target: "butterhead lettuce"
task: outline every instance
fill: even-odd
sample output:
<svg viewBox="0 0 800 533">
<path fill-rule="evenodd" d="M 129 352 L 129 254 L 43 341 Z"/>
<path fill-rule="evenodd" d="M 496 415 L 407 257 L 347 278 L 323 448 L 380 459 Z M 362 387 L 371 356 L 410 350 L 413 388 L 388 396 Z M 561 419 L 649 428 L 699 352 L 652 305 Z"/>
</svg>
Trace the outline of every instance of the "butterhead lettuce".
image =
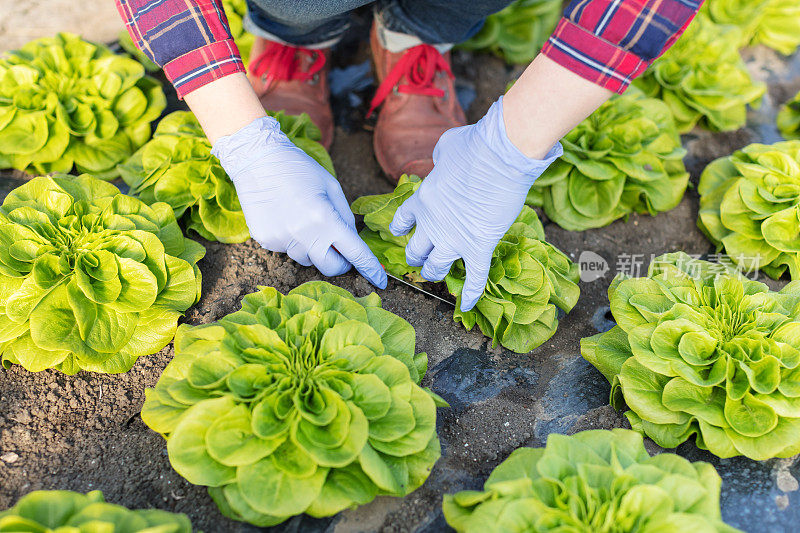
<svg viewBox="0 0 800 533">
<path fill-rule="evenodd" d="M 191 523 L 185 514 L 177 514 L 155 509 L 130 510 L 122 506 L 105 502 L 102 492 L 92 491 L 86 494 L 60 490 L 43 491 L 32 492 L 24 496 L 11 508 L 5 511 L 0 511 L 0 531 L 7 532 L 119 533 L 192 533 Z"/>
<path fill-rule="evenodd" d="M 225 516 L 260 526 L 273 526 L 303 512 L 321 518 L 372 501 L 378 494 L 404 496 L 423 484 L 441 451 L 435 428 L 437 403 L 445 405 L 436 395 L 418 386 L 427 369 L 427 355 L 415 353 L 415 331 L 409 323 L 380 307 L 380 298 L 374 293 L 360 299 L 326 282 L 308 282 L 283 295 L 270 286 L 244 297 L 241 309 L 212 324 L 179 328 L 175 341 L 175 355 L 153 390 L 148 388 L 141 417 L 148 426 L 166 437 L 170 463 L 188 482 L 209 487 L 209 492 Z"/>
<path fill-rule="evenodd" d="M 645 97 L 642 92 L 632 88 L 623 95 L 613 97 L 562 139 L 564 154 L 535 181 L 526 201 L 528 205 L 542 207 L 549 218 L 565 229 L 577 231 L 604 226 L 633 212 L 655 214 L 674 208 L 682 199 L 689 177 L 682 160 L 687 151 L 683 147 L 669 107 L 659 99 Z"/>
<path fill-rule="evenodd" d="M 664 453 L 651 457 L 645 449 L 641 435 L 628 429 L 584 431 L 571 436 L 550 434 L 545 448 L 519 448 L 494 470 L 485 483 L 483 491 L 464 491 L 444 497 L 443 509 L 446 520 L 458 533 L 511 532 L 523 531 L 532 533 L 589 531 L 600 533 L 625 532 L 636 533 L 678 531 L 712 533 L 733 533 L 738 531 L 722 522 L 719 503 L 721 480 L 713 466 L 704 462 L 691 462 L 675 454 Z"/>
<path fill-rule="evenodd" d="M 558 308 L 568 313 L 574 306 L 579 296 L 579 267 L 560 251 L 545 241 L 544 230 L 535 212 L 525 205 L 519 216 L 495 249 L 485 290 L 473 309 L 464 313 L 460 309 L 460 298 L 466 275 L 463 260 L 456 261 L 445 279 L 448 291 L 457 298 L 454 319 L 470 331 L 476 324 L 484 334 L 492 339 L 492 346 L 500 345 L 518 353 L 526 353 L 537 347 L 554 334 L 558 324 Z M 398 207 L 417 190 L 421 182 L 420 177 L 403 175 L 393 193 L 361 197 L 352 204 L 353 213 L 363 215 L 366 227 L 360 234 L 387 271 L 392 274 L 416 282 L 422 280 L 419 267 L 410 267 L 405 260 L 405 247 L 413 233 L 396 238 L 388 229 Z"/>
<path fill-rule="evenodd" d="M 684 133 L 699 125 L 712 131 L 729 131 L 738 129 L 745 125 L 747 105 L 757 107 L 766 90 L 765 84 L 753 80 L 738 51 L 742 33 L 738 27 L 714 24 L 704 13 L 696 17 L 676 43 L 651 65 L 634 83 L 649 96 L 662 99 L 671 109 L 679 132 Z"/>
<path fill-rule="evenodd" d="M 130 188 L 130 193 L 147 203 L 165 202 L 174 209 L 176 217 L 183 220 L 186 226 L 208 240 L 229 243 L 245 242 L 250 236 L 234 186 L 216 157 L 211 154 L 211 146 L 194 115 L 187 111 L 175 111 L 161 120 L 151 140 L 119 167 L 120 174 Z M 329 155 L 319 142 L 320 133 L 307 114 L 291 115 L 280 112 L 267 112 L 279 121 L 281 128 L 293 142 L 333 174 L 333 166 Z"/>
<path fill-rule="evenodd" d="M 118 373 L 128 371 L 139 357 L 157 352 L 172 340 L 179 316 L 199 299 L 201 278 L 196 263 L 206 252 L 202 246 L 183 237 L 170 207 L 162 202 L 148 206 L 139 200 L 122 194 L 112 185 L 87 175 L 78 176 L 55 175 L 35 178 L 9 193 L 0 207 L 0 359 L 5 367 L 18 363 L 31 372 L 53 368 L 70 375 L 82 370 L 107 373 Z"/>
<path fill-rule="evenodd" d="M 787 141 L 770 145 L 752 144 L 730 156 L 713 161 L 702 173 L 699 184 L 700 202 L 698 226 L 720 250 L 724 249 L 732 261 L 749 270 L 760 269 L 769 276 L 777 279 L 788 270 L 792 280 L 800 279 L 800 236 L 798 232 L 800 212 L 800 141 Z"/>
<path fill-rule="evenodd" d="M 739 27 L 742 31 L 741 46 L 760 44 L 770 47 L 785 55 L 792 54 L 800 45 L 800 4 L 794 0 L 707 0 L 700 10 L 710 16 L 713 21 L 719 24 L 730 24 Z"/>
<path fill-rule="evenodd" d="M 159 82 L 145 75 L 142 65 L 127 57 L 114 54 L 105 46 L 88 42 L 75 35 L 61 33 L 53 37 L 38 39 L 0 57 L 0 168 L 14 168 L 34 174 L 70 171 L 74 168 L 103 179 L 111 179 L 118 176 L 116 165 L 126 159 L 151 137 L 151 123 L 160 116 L 167 103 Z"/>
<path fill-rule="evenodd" d="M 666 448 L 675 447 L 694 436 L 697 446 L 723 458 L 742 455 L 755 460 L 792 456 L 800 453 L 800 282 L 791 282 L 778 292 L 771 291 L 765 284 L 750 280 L 726 265 L 689 258 L 683 251 L 655 257 L 645 278 L 616 277 L 609 289 L 610 309 L 618 325 L 609 331 L 581 340 L 581 353 L 612 383 L 611 402 L 617 408 L 627 405 L 626 415 L 632 427 Z"/>
</svg>

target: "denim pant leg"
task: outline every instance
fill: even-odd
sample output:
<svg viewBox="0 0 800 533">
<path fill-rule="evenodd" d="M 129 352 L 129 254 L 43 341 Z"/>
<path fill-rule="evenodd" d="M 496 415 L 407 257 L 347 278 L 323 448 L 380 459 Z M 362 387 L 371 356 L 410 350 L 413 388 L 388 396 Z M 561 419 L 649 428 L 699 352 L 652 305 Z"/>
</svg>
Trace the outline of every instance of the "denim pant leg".
<svg viewBox="0 0 800 533">
<path fill-rule="evenodd" d="M 292 45 L 308 46 L 335 41 L 348 29 L 351 11 L 357 8 L 370 3 L 375 0 L 247 0 L 249 23 L 256 27 L 252 31 L 259 30 Z"/>
<path fill-rule="evenodd" d="M 479 31 L 486 17 L 502 9 L 513 2 L 511 0 L 377 0 L 376 5 L 376 12 L 383 23 L 389 30 L 416 36 L 424 42 L 430 44 L 459 43 L 467 40 Z"/>
</svg>

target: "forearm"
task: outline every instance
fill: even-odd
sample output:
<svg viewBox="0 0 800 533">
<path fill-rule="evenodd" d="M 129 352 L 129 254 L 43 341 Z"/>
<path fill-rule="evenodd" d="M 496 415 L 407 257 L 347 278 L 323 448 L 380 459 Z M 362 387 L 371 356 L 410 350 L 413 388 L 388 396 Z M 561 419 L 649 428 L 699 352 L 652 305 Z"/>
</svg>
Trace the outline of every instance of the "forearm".
<svg viewBox="0 0 800 533">
<path fill-rule="evenodd" d="M 531 158 L 542 159 L 559 139 L 571 130 L 615 93 L 589 81 L 574 73 L 545 56 L 540 54 L 524 72 L 519 79 L 503 98 L 503 113 L 507 136 L 522 153 Z"/>
<path fill-rule="evenodd" d="M 185 95 L 184 100 L 198 119 L 212 145 L 222 136 L 231 135 L 256 119 L 265 116 L 265 111 L 244 73 L 236 73 L 213 81 Z"/>
</svg>

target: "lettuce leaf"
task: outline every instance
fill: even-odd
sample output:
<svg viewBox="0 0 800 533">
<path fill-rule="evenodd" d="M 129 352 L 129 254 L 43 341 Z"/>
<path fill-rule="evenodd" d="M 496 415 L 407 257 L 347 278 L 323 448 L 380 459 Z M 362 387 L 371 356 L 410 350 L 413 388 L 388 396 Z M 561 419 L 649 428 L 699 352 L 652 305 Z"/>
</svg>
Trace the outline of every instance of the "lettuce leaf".
<svg viewBox="0 0 800 533">
<path fill-rule="evenodd" d="M 784 105 L 779 112 L 777 118 L 777 122 L 778 128 L 785 139 L 792 140 L 800 140 L 800 91 L 796 96 Z"/>
<path fill-rule="evenodd" d="M 800 141 L 786 141 L 770 145 L 752 144 L 728 157 L 721 158 L 708 165 L 701 175 L 698 191 L 700 195 L 698 226 L 717 247 L 718 252 L 723 248 L 732 261 L 750 272 L 759 269 L 776 280 L 788 270 L 792 280 L 800 279 L 800 236 L 798 232 L 798 217 L 800 213 Z"/>
<path fill-rule="evenodd" d="M 734 25 L 742 30 L 741 46 L 762 44 L 776 50 L 785 55 L 791 55 L 800 45 L 800 4 L 794 0 L 707 0 L 701 8 L 701 13 L 706 13 L 715 23 Z"/>
<path fill-rule="evenodd" d="M 549 218 L 565 229 L 577 231 L 604 226 L 633 212 L 655 214 L 674 208 L 682 199 L 689 177 L 682 160 L 686 153 L 681 144 L 669 107 L 658 99 L 645 97 L 637 88 L 631 88 L 623 95 L 613 97 L 562 139 L 564 155 L 544 172 L 531 188 L 526 203 L 531 206 L 541 206 Z"/>
<path fill-rule="evenodd" d="M 114 54 L 105 46 L 88 42 L 73 34 L 61 33 L 53 37 L 38 39 L 0 57 L 0 168 L 14 168 L 33 174 L 76 171 L 92 173 L 96 178 L 111 179 L 118 177 L 116 166 L 127 158 L 151 137 L 150 123 L 158 118 L 166 106 L 166 99 L 159 83 L 145 74 L 142 66 L 129 58 Z"/>
<path fill-rule="evenodd" d="M 665 453 L 651 457 L 646 450 L 641 436 L 628 429 L 584 431 L 571 436 L 550 434 L 544 449 L 519 448 L 494 470 L 485 483 L 483 491 L 464 491 L 444 497 L 443 509 L 446 520 L 457 532 L 478 533 L 489 531 L 597 531 L 684 531 L 734 533 L 738 531 L 722 522 L 719 503 L 721 480 L 712 465 L 704 462 L 691 462 L 675 454 Z"/>
<path fill-rule="evenodd" d="M 749 280 L 728 265 L 697 260 L 680 251 L 655 258 L 645 278 L 616 277 L 609 289 L 610 308 L 618 325 L 609 331 L 581 340 L 581 355 L 601 371 L 612 385 L 611 404 L 620 409 L 625 405 L 631 426 L 665 448 L 675 447 L 693 437 L 697 446 L 723 458 L 742 455 L 757 461 L 800 454 L 800 390 L 798 376 L 800 356 L 800 285 L 794 281 L 776 293 L 760 282 Z"/>
<path fill-rule="evenodd" d="M 192 525 L 186 514 L 177 514 L 155 509 L 130 510 L 122 506 L 105 502 L 102 491 L 92 491 L 86 494 L 61 490 L 40 490 L 31 492 L 24 496 L 10 509 L 0 512 L 0 531 L 30 532 L 61 531 L 109 532 L 118 531 L 150 533 L 192 533 Z"/>
<path fill-rule="evenodd" d="M 649 96 L 662 99 L 671 108 L 679 133 L 685 133 L 698 125 L 713 131 L 730 131 L 745 126 L 747 105 L 757 107 L 766 91 L 766 85 L 752 79 L 738 51 L 743 32 L 735 26 L 724 26 L 713 23 L 705 14 L 699 14 L 678 41 L 649 67 L 634 83 Z"/>
<path fill-rule="evenodd" d="M 175 355 L 153 390 L 148 388 L 142 414 L 145 424 L 166 437 L 170 464 L 191 483 L 206 486 L 225 516 L 260 526 L 272 526 L 304 512 L 318 518 L 371 502 L 378 495 L 404 496 L 422 485 L 441 452 L 436 429 L 436 407 L 447 404 L 436 395 L 418 386 L 427 369 L 427 355 L 415 353 L 415 330 L 405 320 L 380 308 L 381 299 L 374 293 L 360 299 L 326 282 L 308 282 L 283 295 L 269 286 L 244 297 L 242 309 L 211 324 L 194 327 L 180 326 L 175 341 Z"/>
<path fill-rule="evenodd" d="M 563 4 L 561 0 L 516 0 L 502 10 L 487 17 L 480 31 L 466 42 L 459 44 L 458 48 L 475 51 L 489 51 L 511 63 L 528 63 L 533 60 L 549 37 L 561 16 Z"/>
<path fill-rule="evenodd" d="M 148 206 L 134 198 L 121 194 L 115 186 L 87 175 L 75 177 L 57 174 L 51 177 L 37 177 L 10 192 L 0 208 L 0 360 L 5 368 L 18 363 L 31 372 L 54 368 L 70 375 L 82 370 L 105 373 L 127 372 L 139 357 L 157 352 L 169 343 L 175 334 L 178 319 L 200 296 L 201 276 L 196 264 L 205 254 L 205 249 L 197 243 L 184 238 L 170 207 L 162 202 Z"/>
</svg>

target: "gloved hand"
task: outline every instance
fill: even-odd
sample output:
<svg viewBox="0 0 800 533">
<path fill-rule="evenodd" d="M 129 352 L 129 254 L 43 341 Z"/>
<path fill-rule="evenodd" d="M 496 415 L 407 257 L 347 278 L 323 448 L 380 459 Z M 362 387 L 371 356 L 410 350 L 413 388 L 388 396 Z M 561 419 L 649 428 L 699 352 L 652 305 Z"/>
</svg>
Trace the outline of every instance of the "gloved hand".
<svg viewBox="0 0 800 533">
<path fill-rule="evenodd" d="M 406 248 L 406 260 L 410 266 L 422 266 L 421 275 L 429 281 L 442 281 L 455 260 L 462 257 L 466 267 L 466 280 L 461 296 L 461 311 L 469 311 L 484 292 L 494 249 L 519 214 L 531 185 L 563 151 L 559 142 L 554 146 L 543 160 L 530 159 L 520 152 L 507 137 L 503 117 L 502 96 L 478 123 L 448 130 L 439 140 L 433 152 L 434 168 L 418 189 L 396 212 L 390 228 L 395 236 L 406 235 L 416 223 L 416 230 Z"/>
<path fill-rule="evenodd" d="M 305 266 L 314 265 L 324 276 L 335 276 L 345 273 L 352 265 L 376 287 L 385 288 L 387 281 L 386 275 L 378 260 L 357 234 L 353 214 L 337 180 L 302 150 L 294 145 L 280 129 L 278 122 L 270 117 L 261 117 L 233 134 L 219 138 L 213 146 L 212 151 L 234 183 L 251 236 L 263 247 L 271 251 L 285 252 L 295 261 Z"/>
</svg>

